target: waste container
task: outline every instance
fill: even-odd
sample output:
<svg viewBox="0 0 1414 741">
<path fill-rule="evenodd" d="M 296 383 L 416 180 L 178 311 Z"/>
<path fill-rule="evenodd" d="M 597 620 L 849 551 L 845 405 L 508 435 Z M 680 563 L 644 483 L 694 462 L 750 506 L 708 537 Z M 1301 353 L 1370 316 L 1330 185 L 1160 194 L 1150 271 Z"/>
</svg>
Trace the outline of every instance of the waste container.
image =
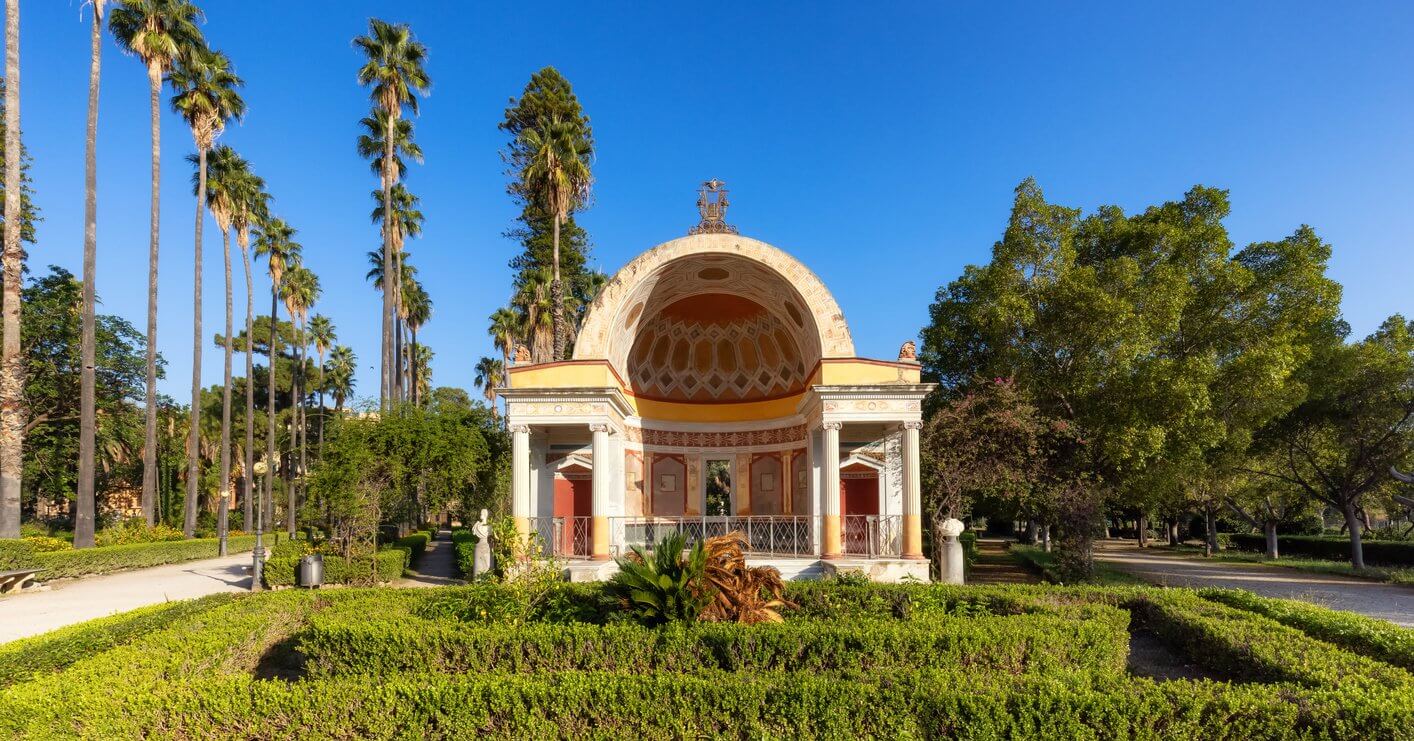
<svg viewBox="0 0 1414 741">
<path fill-rule="evenodd" d="M 309 554 L 302 557 L 298 566 L 297 582 L 299 586 L 306 588 L 317 588 L 322 585 L 323 573 L 322 554 Z"/>
</svg>

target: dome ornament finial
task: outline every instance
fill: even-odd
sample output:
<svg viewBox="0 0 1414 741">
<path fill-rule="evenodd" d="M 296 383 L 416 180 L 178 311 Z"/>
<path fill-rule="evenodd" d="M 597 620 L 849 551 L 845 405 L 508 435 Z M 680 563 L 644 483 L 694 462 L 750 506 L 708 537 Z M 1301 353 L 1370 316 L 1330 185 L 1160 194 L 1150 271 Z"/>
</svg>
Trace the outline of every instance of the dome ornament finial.
<svg viewBox="0 0 1414 741">
<path fill-rule="evenodd" d="M 689 230 L 689 235 L 708 234 L 738 234 L 737 228 L 724 222 L 729 201 L 727 197 L 728 192 L 723 181 L 715 178 L 702 183 L 697 204 L 701 219 L 700 223 Z"/>
</svg>

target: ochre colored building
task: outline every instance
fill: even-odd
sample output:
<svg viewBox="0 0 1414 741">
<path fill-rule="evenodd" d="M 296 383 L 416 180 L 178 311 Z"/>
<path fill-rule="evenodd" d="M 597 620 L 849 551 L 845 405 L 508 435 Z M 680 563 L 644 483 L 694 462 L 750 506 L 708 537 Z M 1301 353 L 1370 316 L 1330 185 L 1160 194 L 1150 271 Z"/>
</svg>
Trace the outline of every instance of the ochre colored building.
<svg viewBox="0 0 1414 741">
<path fill-rule="evenodd" d="M 629 262 L 606 285 L 588 310 L 569 361 L 532 364 L 522 351 L 502 391 L 513 441 L 513 513 L 525 531 L 538 533 L 558 556 L 569 560 L 572 578 L 600 578 L 612 571 L 611 557 L 677 529 L 692 539 L 738 530 L 748 537 L 752 561 L 774 564 L 789 578 L 807 578 L 842 570 L 861 570 L 880 580 L 929 577 L 922 551 L 919 468 L 921 402 L 932 386 L 923 382 L 909 342 L 894 361 L 857 358 L 848 324 L 830 292 L 812 271 L 782 249 L 732 233 L 700 233 L 660 244 Z"/>
</svg>

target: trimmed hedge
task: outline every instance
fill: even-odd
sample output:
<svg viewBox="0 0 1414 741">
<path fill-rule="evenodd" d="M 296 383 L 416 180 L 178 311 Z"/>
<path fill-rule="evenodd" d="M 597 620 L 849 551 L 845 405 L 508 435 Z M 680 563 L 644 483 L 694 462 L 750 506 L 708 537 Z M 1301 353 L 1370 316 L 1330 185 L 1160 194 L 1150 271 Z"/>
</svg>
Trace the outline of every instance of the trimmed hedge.
<svg viewBox="0 0 1414 741">
<path fill-rule="evenodd" d="M 328 584 L 347 584 L 366 585 L 391 582 L 401 577 L 409 563 L 409 550 L 394 547 L 376 551 L 376 579 L 373 573 L 373 566 L 367 557 L 357 557 L 347 560 L 326 553 L 323 559 L 323 583 Z M 287 552 L 273 556 L 265 562 L 263 572 L 263 583 L 270 588 L 295 586 L 297 568 L 302 552 Z"/>
<path fill-rule="evenodd" d="M 1301 557 L 1348 562 L 1350 558 L 1350 542 L 1348 537 L 1284 535 L 1278 535 L 1278 551 L 1281 556 Z M 1414 541 L 1392 541 L 1362 540 L 1364 561 L 1369 565 L 1396 567 L 1414 567 Z M 1233 549 L 1260 553 L 1265 552 L 1266 546 L 1265 536 L 1258 534 L 1231 534 L 1229 538 Z"/>
<path fill-rule="evenodd" d="M 1353 613 L 1333 610 L 1303 602 L 1265 598 L 1244 590 L 1220 589 L 1205 589 L 1198 593 L 1206 599 L 1261 615 L 1301 631 L 1314 638 L 1334 644 L 1371 658 L 1414 671 L 1414 631 L 1380 620 Z"/>
<path fill-rule="evenodd" d="M 1190 591 L 1166 590 L 1151 593 L 1134 604 L 1138 614 L 1162 639 L 1202 666 L 1226 676 L 1249 681 L 1268 682 L 1289 682 L 1310 687 L 1340 688 L 1355 695 L 1391 691 L 1408 696 L 1414 714 L 1414 675 L 1400 668 L 1361 656 L 1312 638 L 1301 631 L 1256 614 L 1205 600 Z"/>
<path fill-rule="evenodd" d="M 473 571 L 475 552 L 476 538 L 469 529 L 456 529 L 451 534 L 451 539 L 455 551 L 457 564 L 463 576 L 470 577 Z"/>
<path fill-rule="evenodd" d="M 44 674 L 59 671 L 79 661 L 124 644 L 194 615 L 228 603 L 234 598 L 232 594 L 218 594 L 194 600 L 163 603 L 58 629 L 39 636 L 15 641 L 0 647 L 0 689 Z"/>
<path fill-rule="evenodd" d="M 627 624 L 605 626 L 573 625 L 472 626 L 423 620 L 371 621 L 366 613 L 330 619 L 318 615 L 298 639 L 312 677 L 421 671 L 518 673 L 575 670 L 629 673 L 724 671 L 792 671 L 825 672 L 962 668 L 1011 674 L 1065 667 L 1117 673 L 1124 671 L 1128 650 L 1127 613 L 1112 608 L 1107 618 L 1081 621 L 1038 615 L 907 621 L 796 621 L 752 626 L 704 623 L 653 629 Z"/>
<path fill-rule="evenodd" d="M 424 531 L 419 531 L 393 541 L 392 547 L 406 549 L 409 553 L 410 563 L 416 563 L 424 552 L 428 544 L 433 538 L 431 533 Z"/>
<path fill-rule="evenodd" d="M 37 551 L 20 541 L 0 541 L 0 569 L 42 569 L 41 580 L 87 576 L 216 557 L 219 551 L 218 538 L 139 543 L 60 551 Z M 251 550 L 254 545 L 254 536 L 233 536 L 228 538 L 228 552 L 233 553 Z"/>
</svg>

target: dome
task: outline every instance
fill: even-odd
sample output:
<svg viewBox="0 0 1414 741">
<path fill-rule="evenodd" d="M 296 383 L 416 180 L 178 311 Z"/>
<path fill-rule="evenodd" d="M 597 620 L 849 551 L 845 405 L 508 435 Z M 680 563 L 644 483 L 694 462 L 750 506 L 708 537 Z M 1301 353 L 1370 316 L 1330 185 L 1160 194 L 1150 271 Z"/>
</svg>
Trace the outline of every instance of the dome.
<svg viewBox="0 0 1414 741">
<path fill-rule="evenodd" d="M 816 365 L 824 358 L 853 357 L 854 349 L 840 309 L 817 276 L 793 257 L 765 243 L 731 234 L 702 234 L 667 242 L 635 258 L 614 276 L 591 305 L 576 344 L 574 360 L 606 359 L 637 397 L 683 402 L 741 402 L 775 398 L 803 392 Z"/>
</svg>

